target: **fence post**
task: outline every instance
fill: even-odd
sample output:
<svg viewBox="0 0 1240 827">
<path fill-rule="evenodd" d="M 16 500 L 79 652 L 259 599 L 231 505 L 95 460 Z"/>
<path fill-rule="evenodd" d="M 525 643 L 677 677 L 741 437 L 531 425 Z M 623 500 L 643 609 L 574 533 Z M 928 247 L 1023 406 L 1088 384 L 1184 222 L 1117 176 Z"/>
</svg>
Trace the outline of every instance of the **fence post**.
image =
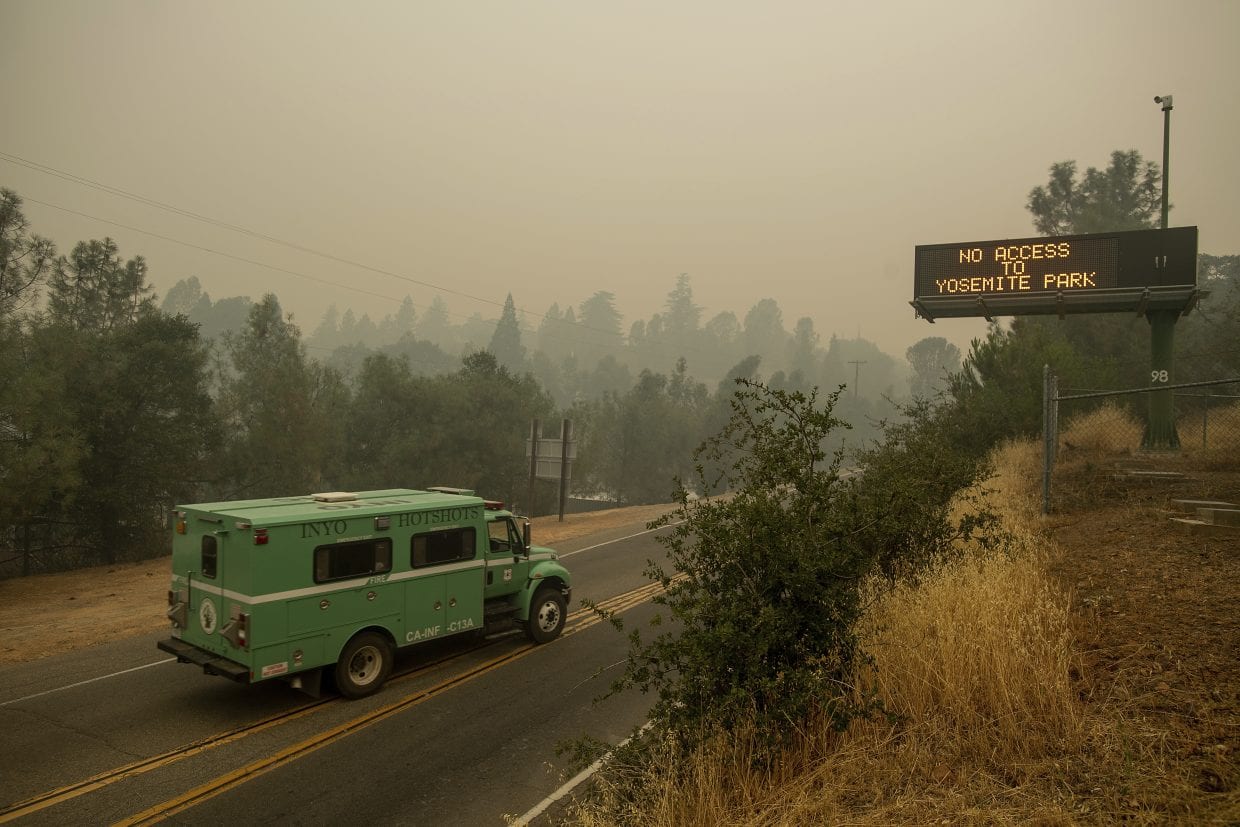
<svg viewBox="0 0 1240 827">
<path fill-rule="evenodd" d="M 1208 447 L 1207 440 L 1208 416 L 1208 411 L 1210 403 L 1209 397 L 1207 396 L 1203 405 L 1202 443 L 1203 452 Z"/>
<path fill-rule="evenodd" d="M 26 577 L 30 576 L 31 570 L 31 549 L 30 522 L 26 521 L 23 526 L 24 532 L 22 563 L 22 576 Z"/>
<path fill-rule="evenodd" d="M 1043 515 L 1049 514 L 1050 506 L 1050 487 L 1051 469 L 1054 457 L 1052 444 L 1055 440 L 1052 420 L 1051 397 L 1052 375 L 1048 364 L 1044 364 L 1043 398 L 1043 458 L 1042 511 Z"/>
<path fill-rule="evenodd" d="M 1051 458 L 1052 470 L 1058 459 L 1059 406 L 1058 375 L 1051 371 L 1050 380 L 1051 431 L 1052 436 L 1051 443 Z"/>
</svg>

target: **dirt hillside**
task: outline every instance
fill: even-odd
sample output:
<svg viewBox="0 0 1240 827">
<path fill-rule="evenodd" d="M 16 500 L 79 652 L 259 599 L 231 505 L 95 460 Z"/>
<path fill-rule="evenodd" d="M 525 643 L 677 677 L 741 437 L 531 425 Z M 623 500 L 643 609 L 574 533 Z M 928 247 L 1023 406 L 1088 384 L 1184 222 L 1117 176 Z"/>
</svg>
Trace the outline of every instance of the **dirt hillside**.
<svg viewBox="0 0 1240 827">
<path fill-rule="evenodd" d="M 1136 728 L 1137 738 L 1166 773 L 1156 811 L 1191 819 L 1190 811 L 1177 814 L 1175 809 L 1202 794 L 1222 794 L 1236 801 L 1240 783 L 1240 529 L 1225 534 L 1197 535 L 1171 521 L 1171 499 L 1221 500 L 1240 504 L 1240 477 L 1234 461 L 1209 465 L 1165 456 L 1156 460 L 1158 469 L 1185 473 L 1180 481 L 1139 481 L 1117 477 L 1114 465 L 1087 466 L 1061 477 L 1055 493 L 1056 512 L 1047 522 L 1062 555 L 1052 571 L 1074 594 L 1082 659 L 1081 692 L 1090 702 L 1116 707 Z M 1133 777 L 1131 809 L 1141 811 L 1142 800 L 1155 785 Z"/>
</svg>

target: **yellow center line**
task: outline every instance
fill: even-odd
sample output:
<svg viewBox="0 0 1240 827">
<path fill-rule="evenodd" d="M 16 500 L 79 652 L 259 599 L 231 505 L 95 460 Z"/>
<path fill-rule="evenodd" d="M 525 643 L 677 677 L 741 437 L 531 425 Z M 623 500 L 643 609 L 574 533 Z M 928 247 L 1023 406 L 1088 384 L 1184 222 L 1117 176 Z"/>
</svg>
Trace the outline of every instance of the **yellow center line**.
<svg viewBox="0 0 1240 827">
<path fill-rule="evenodd" d="M 284 723 L 305 717 L 332 700 L 326 699 L 311 703 L 287 713 L 253 724 L 245 725 L 218 735 L 213 735 L 190 744 L 92 777 L 79 782 L 56 789 L 16 804 L 0 813 L 0 825 L 63 802 L 89 793 L 125 779 L 152 771 L 219 746 L 224 745 Z"/>
<path fill-rule="evenodd" d="M 214 797 L 285 763 L 309 754 L 349 734 L 386 719 L 399 712 L 416 706 L 454 687 L 463 685 L 507 663 L 518 660 L 538 650 L 533 646 L 528 646 L 513 652 L 497 657 L 468 672 L 447 679 L 432 687 L 339 725 L 212 780 L 185 793 L 117 823 L 115 827 L 155 823 Z"/>
<path fill-rule="evenodd" d="M 360 716 L 223 775 L 117 823 L 114 827 L 128 827 L 159 822 L 215 797 L 284 764 L 310 754 L 352 733 L 384 720 L 402 711 L 412 708 L 449 690 L 466 684 L 502 666 L 519 660 L 543 648 L 528 643 L 518 650 L 496 657 L 464 673 L 449 678 L 427 689 Z M 597 604 L 605 611 L 620 613 L 646 601 L 663 587 L 658 583 L 653 583 Z M 566 628 L 564 634 L 576 633 L 601 622 L 602 618 L 591 609 L 582 609 L 567 616 L 577 621 L 571 629 Z"/>
</svg>

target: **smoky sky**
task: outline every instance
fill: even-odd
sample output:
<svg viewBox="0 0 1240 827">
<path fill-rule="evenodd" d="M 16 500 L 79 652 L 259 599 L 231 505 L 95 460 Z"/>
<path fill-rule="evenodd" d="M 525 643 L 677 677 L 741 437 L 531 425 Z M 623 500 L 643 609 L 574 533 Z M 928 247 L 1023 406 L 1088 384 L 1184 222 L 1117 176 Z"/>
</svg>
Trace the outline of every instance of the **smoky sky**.
<svg viewBox="0 0 1240 827">
<path fill-rule="evenodd" d="M 910 305 L 914 245 L 1035 235 L 1025 201 L 1057 160 L 1103 167 L 1114 149 L 1133 149 L 1160 163 L 1164 122 L 1152 96 L 1173 93 L 1170 181 L 1173 225 L 1199 225 L 1202 253 L 1240 253 L 1240 93 L 1240 2 L 976 2 L 847 4 L 830 2 L 145 2 L 0 0 L 0 152 L 252 231 L 247 235 L 0 159 L 0 183 L 22 194 L 33 227 L 67 251 L 77 240 L 112 236 L 125 256 L 146 255 L 157 292 L 194 275 L 214 298 L 275 292 L 307 333 L 331 304 L 380 319 L 408 294 L 420 311 L 440 294 L 457 316 L 497 317 L 508 292 L 533 321 L 553 303 L 575 307 L 597 290 L 613 291 L 625 327 L 660 310 L 679 273 L 687 273 L 704 320 L 726 309 L 740 316 L 763 297 L 778 301 L 787 327 L 808 315 L 822 338 L 864 336 L 898 357 L 922 336 L 942 335 L 962 346 L 985 331 L 982 320 L 915 321 Z M 274 244 L 254 234 L 280 238 L 334 259 Z"/>
</svg>

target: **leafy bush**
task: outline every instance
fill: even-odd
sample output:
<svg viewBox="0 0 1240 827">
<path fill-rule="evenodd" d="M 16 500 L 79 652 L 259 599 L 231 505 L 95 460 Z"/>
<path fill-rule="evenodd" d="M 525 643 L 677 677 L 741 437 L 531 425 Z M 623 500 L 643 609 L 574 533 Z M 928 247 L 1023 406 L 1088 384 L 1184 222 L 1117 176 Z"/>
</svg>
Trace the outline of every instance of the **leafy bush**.
<svg viewBox="0 0 1240 827">
<path fill-rule="evenodd" d="M 749 379 L 739 379 L 729 422 L 695 451 L 696 489 L 707 495 L 698 500 L 681 483 L 674 512 L 650 525 L 672 528 L 661 540 L 669 551 L 670 569 L 651 563 L 647 573 L 667 590 L 654 601 L 667 608 L 675 625 L 648 638 L 632 630 L 626 671 L 613 687 L 657 691 L 655 735 L 689 746 L 737 721 L 751 721 L 774 743 L 792 734 L 800 722 L 822 715 L 840 729 L 867 705 L 853 701 L 849 682 L 858 656 L 854 627 L 861 611 L 860 585 L 867 574 L 913 568 L 991 522 L 972 513 L 954 522 L 948 517 L 952 494 L 971 483 L 983 467 L 980 460 L 954 455 L 941 433 L 949 425 L 922 402 L 910 409 L 908 422 L 887 426 L 883 444 L 865 454 L 866 470 L 860 480 L 840 481 L 841 451 L 829 456 L 824 448 L 832 432 L 849 426 L 833 414 L 839 390 L 820 403 L 817 394 L 777 390 Z"/>
</svg>

